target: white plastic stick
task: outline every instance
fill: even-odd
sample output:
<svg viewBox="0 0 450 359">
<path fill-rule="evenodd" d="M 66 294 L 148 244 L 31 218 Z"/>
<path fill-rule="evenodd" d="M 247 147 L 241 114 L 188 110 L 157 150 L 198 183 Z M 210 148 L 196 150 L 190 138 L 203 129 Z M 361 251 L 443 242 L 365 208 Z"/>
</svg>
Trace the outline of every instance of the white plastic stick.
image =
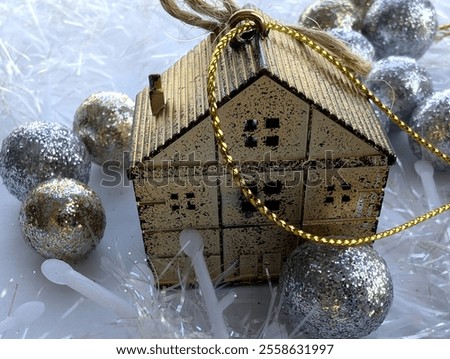
<svg viewBox="0 0 450 359">
<path fill-rule="evenodd" d="M 220 306 L 212 284 L 203 254 L 204 245 L 202 237 L 198 231 L 191 229 L 181 231 L 180 236 L 180 244 L 183 250 L 191 259 L 199 284 L 201 290 L 203 294 L 214 337 L 217 338 L 224 339 L 229 338 L 228 330 L 222 315 L 222 311 Z"/>
<path fill-rule="evenodd" d="M 128 302 L 76 271 L 68 264 L 63 261 L 56 259 L 48 259 L 42 264 L 41 269 L 45 277 L 54 283 L 61 285 L 66 285 L 102 306 L 106 307 L 114 311 L 119 316 L 123 318 L 130 318 L 137 317 L 138 314 L 136 309 Z"/>
<path fill-rule="evenodd" d="M 237 296 L 236 292 L 234 291 L 229 291 L 219 302 L 219 307 L 221 312 L 225 311 L 235 300 Z"/>
<path fill-rule="evenodd" d="M 415 162 L 415 170 L 421 179 L 422 184 L 427 202 L 428 206 L 430 210 L 435 209 L 443 204 L 443 200 L 441 199 L 439 195 L 434 177 L 434 169 L 432 165 L 429 161 L 421 159 Z M 450 228 L 447 228 L 444 232 L 444 238 L 448 241 L 450 237 Z M 436 219 L 436 223 L 441 226 L 443 222 L 439 219 Z"/>
<path fill-rule="evenodd" d="M 414 165 L 416 173 L 418 174 L 421 180 L 428 206 L 430 210 L 434 209 L 438 207 L 442 204 L 442 200 L 440 199 L 434 178 L 434 169 L 430 162 L 422 159 L 417 161 L 416 161 Z"/>
<path fill-rule="evenodd" d="M 5 331 L 15 327 L 27 327 L 31 323 L 37 319 L 43 314 L 45 310 L 45 306 L 42 302 L 36 301 L 32 301 L 23 304 L 16 309 L 13 314 L 0 321 L 0 334 L 4 333 Z"/>
</svg>

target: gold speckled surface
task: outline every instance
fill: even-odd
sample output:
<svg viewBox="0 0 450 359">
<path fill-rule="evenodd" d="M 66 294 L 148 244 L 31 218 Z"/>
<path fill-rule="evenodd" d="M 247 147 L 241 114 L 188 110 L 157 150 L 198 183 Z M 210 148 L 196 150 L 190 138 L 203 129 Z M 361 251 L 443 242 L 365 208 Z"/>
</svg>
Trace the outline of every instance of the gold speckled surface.
<svg viewBox="0 0 450 359">
<path fill-rule="evenodd" d="M 23 202 L 19 219 L 22 232 L 25 240 L 33 249 L 46 258 L 55 258 L 72 262 L 85 258 L 98 244 L 103 237 L 106 221 L 103 207 L 101 201 L 94 191 L 85 185 L 75 180 L 64 178 L 57 178 L 42 183 L 33 189 Z"/>
<path fill-rule="evenodd" d="M 296 225 L 311 229 L 318 235 L 371 235 L 376 229 L 389 167 L 395 159 L 390 144 L 368 101 L 360 95 L 351 82 L 320 56 L 285 35 L 272 31 L 266 40 L 255 39 L 237 49 L 227 48 L 220 63 L 217 82 L 219 95 L 219 112 L 225 137 L 234 161 L 240 166 L 252 189 L 274 213 Z M 170 260 L 178 255 L 178 241 L 168 240 L 163 244 L 166 233 L 188 228 L 216 231 L 219 251 L 210 254 L 215 266 L 225 271 L 237 264 L 225 281 L 242 281 L 263 280 L 267 277 L 264 263 L 270 263 L 270 275 L 277 277 L 287 256 L 295 247 L 298 239 L 269 224 L 242 196 L 239 188 L 232 184 L 219 156 L 208 116 L 205 81 L 212 45 L 210 36 L 160 76 L 165 99 L 165 109 L 152 115 L 148 87 L 137 96 L 133 133 L 131 177 L 133 181 L 146 250 L 156 273 L 170 271 L 177 274 L 177 265 L 185 268 L 184 259 Z M 170 275 L 165 278 L 170 284 Z"/>
</svg>

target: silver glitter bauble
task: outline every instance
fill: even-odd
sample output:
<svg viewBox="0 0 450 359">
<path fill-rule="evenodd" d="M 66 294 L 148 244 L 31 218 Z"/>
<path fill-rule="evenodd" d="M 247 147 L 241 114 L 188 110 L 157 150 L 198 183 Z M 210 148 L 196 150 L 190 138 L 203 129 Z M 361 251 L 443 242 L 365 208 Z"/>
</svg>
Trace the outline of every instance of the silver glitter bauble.
<svg viewBox="0 0 450 359">
<path fill-rule="evenodd" d="M 73 178 L 85 183 L 89 181 L 91 163 L 88 151 L 82 141 L 74 134 L 72 130 L 60 124 L 45 122 L 30 122 L 20 126 L 4 139 L 0 153 L 0 173 L 7 190 L 22 201 L 30 190 L 43 181 L 60 176 L 64 177 Z"/>
<path fill-rule="evenodd" d="M 282 271 L 279 284 L 281 292 L 282 313 L 287 317 L 292 328 L 297 328 L 301 323 L 299 330 L 309 337 L 334 339 L 341 338 L 360 338 L 366 336 L 379 327 L 387 315 L 393 300 L 393 286 L 391 276 L 384 261 L 370 245 L 362 245 L 354 247 L 339 247 L 308 242 L 300 245 L 289 257 Z"/>
<path fill-rule="evenodd" d="M 358 31 L 362 29 L 364 19 L 368 10 L 374 1 L 375 0 L 351 0 L 351 1 L 354 6 L 357 20 L 353 26 L 354 29 Z"/>
<path fill-rule="evenodd" d="M 316 1 L 307 8 L 304 11 L 300 16 L 299 20 L 299 24 L 306 27 L 313 27 L 323 29 L 328 29 L 338 27 L 352 28 L 357 19 L 355 9 L 351 1 L 349 0 L 323 0 L 321 1 Z"/>
<path fill-rule="evenodd" d="M 363 14 L 361 15 L 365 15 L 372 4 L 373 4 L 374 0 L 351 0 L 351 1 L 355 8 L 357 12 Z"/>
<path fill-rule="evenodd" d="M 40 254 L 47 258 L 55 258 L 72 262 L 83 258 L 94 249 L 103 237 L 106 222 L 103 206 L 95 192 L 86 185 L 73 179 L 61 178 L 56 178 L 40 184 L 31 191 L 22 203 L 19 221 L 24 238 L 29 245 Z"/>
<path fill-rule="evenodd" d="M 74 131 L 78 134 L 85 144 L 92 157 L 92 161 L 100 165 L 110 160 L 123 162 L 124 153 L 129 151 L 135 102 L 125 94 L 114 92 L 99 92 L 91 95 L 80 105 L 76 112 L 74 120 Z"/>
<path fill-rule="evenodd" d="M 433 83 L 430 75 L 423 66 L 419 64 L 412 58 L 399 56 L 392 56 L 376 62 L 373 67 L 366 80 L 367 85 L 382 102 L 387 106 L 402 120 L 407 123 L 410 123 L 410 118 L 415 108 L 423 101 L 433 93 Z M 396 127 L 386 116 L 380 112 L 379 116 L 384 128 L 389 132 Z"/>
<path fill-rule="evenodd" d="M 363 59 L 369 62 L 373 61 L 375 57 L 375 50 L 371 43 L 360 33 L 356 31 L 351 29 L 341 28 L 336 28 L 329 30 L 329 33 L 338 39 L 344 42 L 351 51 Z"/>
<path fill-rule="evenodd" d="M 363 23 L 362 33 L 372 42 L 376 50 L 376 54 L 379 59 L 393 55 L 406 56 L 416 58 L 420 58 L 427 50 L 433 42 L 436 34 L 438 23 L 435 9 L 430 0 L 375 0 L 367 13 Z"/>
<path fill-rule="evenodd" d="M 411 123 L 412 129 L 444 153 L 450 155 L 450 89 L 441 92 L 437 92 L 417 107 L 412 116 Z M 411 148 L 418 158 L 422 158 L 430 161 L 434 168 L 438 170 L 449 170 L 449 165 L 437 157 L 421 146 L 415 141 L 409 138 Z"/>
</svg>

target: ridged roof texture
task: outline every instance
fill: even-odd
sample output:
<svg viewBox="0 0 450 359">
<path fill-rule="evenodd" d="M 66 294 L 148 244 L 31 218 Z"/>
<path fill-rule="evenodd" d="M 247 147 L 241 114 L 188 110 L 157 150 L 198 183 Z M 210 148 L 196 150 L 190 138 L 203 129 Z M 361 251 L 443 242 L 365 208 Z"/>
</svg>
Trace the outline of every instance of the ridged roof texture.
<svg viewBox="0 0 450 359">
<path fill-rule="evenodd" d="M 359 91 L 351 81 L 342 74 L 329 62 L 319 54 L 283 33 L 272 31 L 262 40 L 257 36 L 250 42 L 241 46 L 237 49 L 228 46 L 224 51 L 219 64 L 217 81 L 219 105 L 238 94 L 239 90 L 263 74 L 268 75 L 323 111 L 336 121 L 379 150 L 393 160 L 394 154 L 386 135 L 369 102 Z M 133 163 L 149 158 L 175 140 L 195 124 L 208 116 L 207 85 L 207 73 L 214 45 L 215 35 L 210 35 L 160 76 L 166 102 L 165 108 L 152 117 L 147 89 L 140 93 L 137 98 L 133 140 Z"/>
</svg>

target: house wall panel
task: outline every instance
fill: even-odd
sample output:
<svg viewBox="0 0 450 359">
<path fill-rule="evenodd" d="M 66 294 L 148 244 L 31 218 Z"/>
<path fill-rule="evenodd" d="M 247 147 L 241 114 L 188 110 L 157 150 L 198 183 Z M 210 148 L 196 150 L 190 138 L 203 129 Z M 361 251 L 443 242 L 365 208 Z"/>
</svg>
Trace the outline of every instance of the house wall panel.
<svg viewBox="0 0 450 359">
<path fill-rule="evenodd" d="M 271 210 L 282 218 L 293 223 L 300 223 L 303 206 L 303 171 L 295 172 L 291 171 L 283 172 L 264 172 L 251 175 L 247 175 L 248 183 L 254 194 L 266 204 Z M 258 212 L 244 197 L 239 187 L 231 180 L 231 175 L 222 177 L 220 189 L 221 193 L 221 205 L 222 223 L 224 227 L 235 227 L 262 224 L 270 224 L 269 220 Z"/>
<path fill-rule="evenodd" d="M 136 195 L 138 199 L 138 211 L 141 223 L 142 230 L 170 230 L 188 228 L 217 228 L 219 225 L 219 218 L 218 189 L 217 185 L 207 186 L 202 184 L 205 182 L 201 177 L 196 178 L 188 177 L 175 177 L 171 178 L 166 178 L 158 187 L 145 181 L 140 182 L 134 186 Z"/>
<path fill-rule="evenodd" d="M 226 103 L 218 110 L 224 135 L 233 159 L 238 162 L 251 161 L 288 160 L 297 160 L 304 159 L 306 155 L 308 133 L 309 105 L 267 76 L 263 76 Z"/>
<path fill-rule="evenodd" d="M 262 226 L 223 229 L 223 247 L 224 269 L 232 269 L 224 279 L 229 282 L 240 281 L 267 281 L 267 269 L 271 278 L 276 278 L 280 272 L 282 265 L 289 254 L 297 247 L 299 239 L 291 234 L 276 226 L 270 225 Z"/>
</svg>

